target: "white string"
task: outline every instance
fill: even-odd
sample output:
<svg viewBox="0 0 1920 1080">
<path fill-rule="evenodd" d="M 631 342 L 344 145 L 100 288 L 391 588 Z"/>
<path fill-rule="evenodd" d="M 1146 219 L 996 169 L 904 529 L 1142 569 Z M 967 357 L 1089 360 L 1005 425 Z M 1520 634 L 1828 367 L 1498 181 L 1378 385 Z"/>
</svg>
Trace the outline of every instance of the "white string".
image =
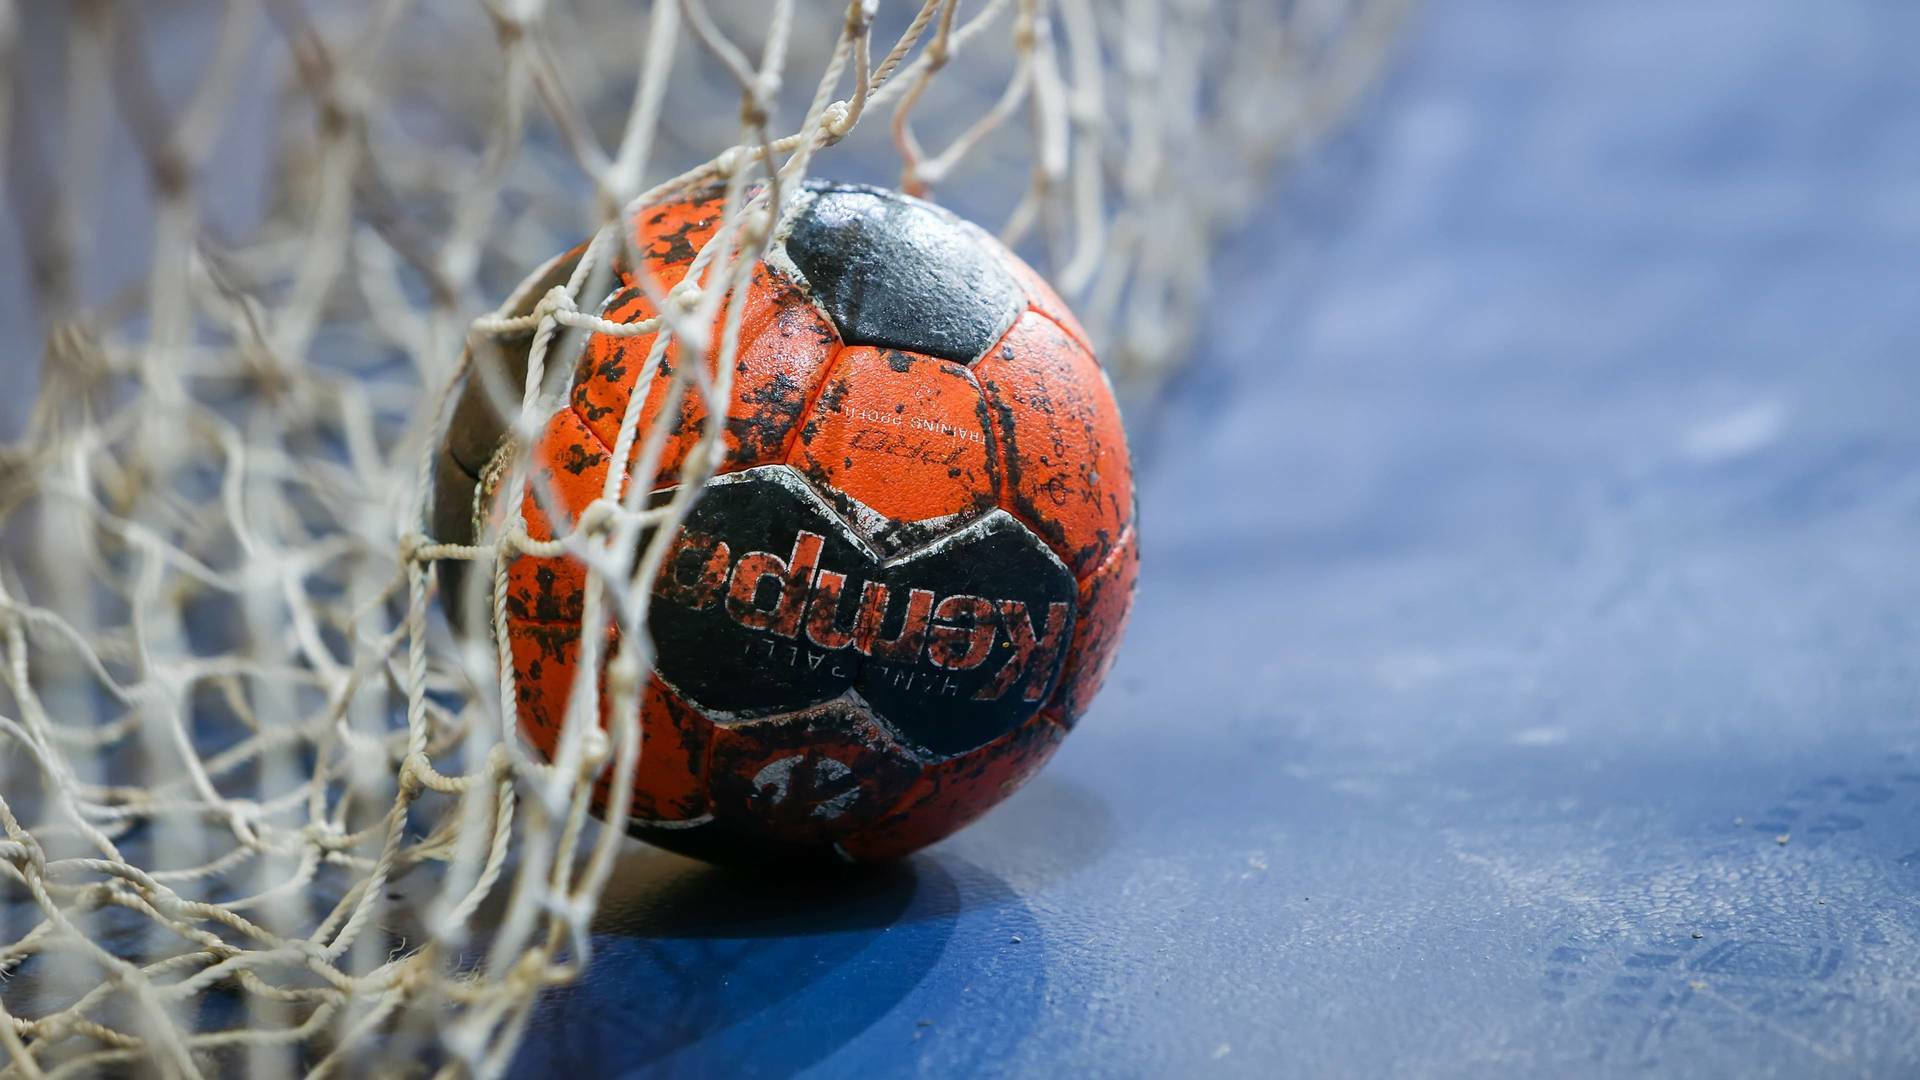
<svg viewBox="0 0 1920 1080">
<path fill-rule="evenodd" d="M 137 4 L 79 4 L 63 19 L 0 0 L 0 154 L 25 246 L 2 271 L 31 282 L 45 339 L 40 393 L 23 439 L 0 458 L 0 686 L 0 1045 L 9 1075 L 77 1075 L 143 1064 L 166 1073 L 340 1074 L 395 1061 L 492 1076 L 507 1067 L 537 995 L 591 963 L 589 925 L 624 838 L 592 824 L 593 779 L 611 767 L 609 815 L 623 817 L 643 746 L 635 719 L 648 668 L 647 606 L 669 539 L 718 461 L 747 282 L 780 211 L 804 177 L 890 161 L 903 188 L 999 208 L 1002 235 L 1028 244 L 1081 314 L 1111 372 L 1140 386 L 1172 369 L 1196 329 L 1209 254 L 1265 188 L 1270 170 L 1345 110 L 1375 67 L 1408 0 L 1312 0 L 1246 6 L 1197 0 L 690 0 L 420 4 L 381 0 L 352 15 L 295 0 L 228 0 L 204 33 L 152 33 L 166 14 Z M 506 340 L 533 341 L 524 385 L 498 389 L 524 447 L 566 388 L 559 343 L 585 333 L 655 337 L 640 377 L 646 383 L 670 349 L 709 363 L 674 363 L 665 418 L 690 394 L 709 406 L 674 499 L 647 506 L 668 432 L 643 426 L 638 393 L 621 418 L 607 489 L 549 540 L 530 536 L 520 495 L 554 503 L 521 454 L 491 476 L 505 519 L 471 545 L 428 532 L 431 461 L 448 425 L 463 341 L 481 359 Z M 464 561 L 501 616 L 507 563 L 520 555 L 575 558 L 588 567 L 585 626 L 618 626 L 622 648 L 583 634 L 572 701 L 551 762 L 514 737 L 516 689 L 504 632 L 458 635 L 438 613 L 435 566 Z M 622 324 L 599 316 L 613 261 L 642 266 L 628 214 L 717 181 L 726 185 L 723 223 L 676 287 L 639 282 L 660 317 Z M 267 215 L 239 237 L 215 233 L 239 163 L 226 149 L 259 94 L 275 95 L 270 123 L 248 136 L 271 147 Z M 151 235 L 115 243 L 110 258 L 142 260 L 139 285 L 111 296 L 93 293 L 102 206 L 117 198 L 149 206 Z M 489 310 L 488 299 L 583 236 L 596 238 L 567 283 Z M 56 90 L 23 93 L 25 58 L 58 42 Z M 238 1002 L 237 1021 L 217 1030 L 194 1018 L 209 993 Z M 130 133 L 139 175 L 109 174 L 113 131 Z M 160 38 L 205 54 L 162 56 Z M 276 81 L 252 83 L 264 57 Z"/>
</svg>

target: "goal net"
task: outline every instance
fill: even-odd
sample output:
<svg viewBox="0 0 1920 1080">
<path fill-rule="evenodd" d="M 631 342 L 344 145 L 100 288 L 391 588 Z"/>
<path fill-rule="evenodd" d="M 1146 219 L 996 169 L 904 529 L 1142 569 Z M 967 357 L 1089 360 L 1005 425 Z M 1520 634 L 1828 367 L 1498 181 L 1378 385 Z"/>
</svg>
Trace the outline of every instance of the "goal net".
<svg viewBox="0 0 1920 1080">
<path fill-rule="evenodd" d="M 584 634 L 578 671 L 609 689 L 577 694 L 551 761 L 515 737 L 515 680 L 489 612 L 504 603 L 504 560 L 519 552 L 566 553 L 588 567 L 588 625 L 644 643 L 651 561 L 636 540 L 688 508 L 647 505 L 647 462 L 554 541 L 534 541 L 516 511 L 467 545 L 432 535 L 432 458 L 463 385 L 479 379 L 521 442 L 567 393 L 566 343 L 589 330 L 635 207 L 720 184 L 727 214 L 682 284 L 661 297 L 658 344 L 715 362 L 675 365 L 675 393 L 727 399 L 730 307 L 768 240 L 774 207 L 810 175 L 889 184 L 940 201 L 1003 235 L 1069 298 L 1125 396 L 1142 396 L 1183 358 L 1203 310 L 1210 256 L 1269 188 L 1273 171 L 1341 114 L 1376 69 L 1408 0 L 652 0 L 336 0 L 94 0 L 59 6 L 0 0 L 0 180 L 12 213 L 0 279 L 30 310 L 8 336 L 8 386 L 38 386 L 0 469 L 0 1063 L 19 1076 L 150 1069 L 165 1073 L 503 1072 L 537 996 L 593 962 L 589 926 L 624 836 L 590 812 L 603 774 L 616 820 L 640 754 L 635 702 L 649 657 Z M 510 453 L 487 482 L 522 491 L 531 471 Z M 651 435 L 627 415 L 616 460 Z M 552 259 L 585 241 L 584 256 L 554 272 Z"/>
</svg>

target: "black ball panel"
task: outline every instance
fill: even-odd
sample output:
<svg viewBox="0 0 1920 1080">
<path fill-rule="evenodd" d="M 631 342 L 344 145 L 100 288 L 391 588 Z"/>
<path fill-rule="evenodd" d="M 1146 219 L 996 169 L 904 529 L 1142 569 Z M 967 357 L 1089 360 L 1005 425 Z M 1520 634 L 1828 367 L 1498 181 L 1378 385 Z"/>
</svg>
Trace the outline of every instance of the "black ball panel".
<svg viewBox="0 0 1920 1080">
<path fill-rule="evenodd" d="M 933 759 L 971 750 L 1017 727 L 1047 702 L 1071 642 L 1078 588 L 1069 571 L 1036 535 L 1001 510 L 921 547 L 885 560 L 787 466 L 768 466 L 716 478 L 691 512 L 656 585 L 650 621 L 659 676 L 718 723 L 732 724 L 830 701 L 852 690 L 904 742 Z"/>
<path fill-rule="evenodd" d="M 1024 292 L 1005 268 L 964 224 L 930 205 L 898 193 L 863 187 L 821 187 L 798 213 L 784 247 L 846 343 L 904 350 L 963 363 L 972 363 L 996 342 L 1025 304 Z"/>
</svg>

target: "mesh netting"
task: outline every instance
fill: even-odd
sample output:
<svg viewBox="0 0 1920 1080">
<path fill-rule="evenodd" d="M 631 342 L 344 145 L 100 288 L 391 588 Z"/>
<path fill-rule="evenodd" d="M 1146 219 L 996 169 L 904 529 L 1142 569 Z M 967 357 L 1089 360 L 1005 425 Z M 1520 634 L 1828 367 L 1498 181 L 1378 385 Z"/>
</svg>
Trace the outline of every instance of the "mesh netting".
<svg viewBox="0 0 1920 1080">
<path fill-rule="evenodd" d="M 640 455 L 559 541 L 537 542 L 511 517 L 470 547 L 437 543 L 426 527 L 432 457 L 462 379 L 488 377 L 501 350 L 524 350 L 526 379 L 490 387 L 523 442 L 567 391 L 565 365 L 546 363 L 571 333 L 661 334 L 648 362 L 674 346 L 715 363 L 675 365 L 673 393 L 727 401 L 742 290 L 784 195 L 809 174 L 889 183 L 945 201 L 1022 247 L 1073 303 L 1122 386 L 1153 381 L 1183 354 L 1202 299 L 1209 253 L 1267 186 L 1271 168 L 1341 111 L 1373 69 L 1405 0 L 999 0 L 897 4 L 729 0 L 329 4 L 15 4 L 0 0 L 0 142 L 22 250 L 0 266 L 31 287 L 35 325 L 12 335 L 9 370 L 18 384 L 41 348 L 40 391 L 24 435 L 0 465 L 7 546 L 0 573 L 0 1044 L 23 1075 L 148 1066 L 167 1073 L 505 1069 L 536 995 L 591 962 L 587 929 L 624 835 L 593 823 L 591 779 L 610 767 L 616 820 L 641 748 L 634 718 L 650 657 L 585 634 L 578 672 L 606 672 L 607 695 L 578 693 L 551 763 L 514 738 L 514 676 L 487 610 L 504 604 L 504 557 L 565 552 L 589 566 L 587 627 L 618 623 L 623 641 L 642 642 L 658 544 L 639 550 L 642 530 L 682 519 L 699 484 L 649 508 L 654 438 L 628 410 L 613 459 Z M 631 208 L 715 182 L 727 190 L 726 222 L 648 323 L 605 325 L 575 299 L 601 295 Z M 470 564 L 465 627 L 451 626 L 435 596 L 451 561 Z M 524 277 L 585 236 L 592 242 L 563 285 Z M 722 406 L 687 469 L 711 468 Z M 508 459 L 494 481 L 517 494 L 531 470 Z"/>
</svg>

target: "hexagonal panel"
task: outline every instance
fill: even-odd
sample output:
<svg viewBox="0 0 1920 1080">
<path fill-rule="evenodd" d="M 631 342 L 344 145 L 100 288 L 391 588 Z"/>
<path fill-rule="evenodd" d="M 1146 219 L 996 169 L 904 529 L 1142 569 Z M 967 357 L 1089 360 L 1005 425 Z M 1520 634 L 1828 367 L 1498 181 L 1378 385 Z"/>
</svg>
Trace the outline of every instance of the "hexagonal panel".
<svg viewBox="0 0 1920 1080">
<path fill-rule="evenodd" d="M 721 473 L 782 460 L 794 436 L 794 429 L 839 343 L 834 331 L 795 285 L 763 265 L 755 268 L 743 310 L 730 405 L 724 427 Z M 631 394 L 657 338 L 653 333 L 623 338 L 597 333 L 588 340 L 575 375 L 572 408 L 607 446 L 615 445 Z M 708 416 L 707 404 L 690 385 L 681 398 L 660 463 L 659 484 L 675 483 L 685 455 L 698 443 Z M 681 351 L 673 347 L 662 357 L 648 382 L 637 430 L 644 437 L 666 406 Z M 603 316 L 613 322 L 632 323 L 654 317 L 651 303 L 638 292 L 627 288 L 611 299 Z M 725 313 L 723 308 L 713 327 L 713 350 L 718 350 Z"/>
<path fill-rule="evenodd" d="M 665 293 L 683 278 L 700 250 L 717 232 L 723 222 L 725 203 L 724 185 L 714 184 L 691 193 L 681 200 L 647 207 L 636 213 L 631 222 L 636 247 L 659 292 Z M 627 264 L 623 250 L 617 264 L 624 282 L 639 291 L 636 269 Z"/>
<path fill-rule="evenodd" d="M 991 410 L 1002 460 L 1004 504 L 1050 542 L 1077 577 L 1103 562 L 1130 520 L 1133 501 L 1129 456 L 1119 412 L 1096 361 L 1067 332 L 1048 319 L 1031 312 L 1022 316 L 1003 341 L 973 369 Z"/>
<path fill-rule="evenodd" d="M 706 757 L 713 726 L 703 714 L 688 705 L 656 676 L 650 679 L 640 702 L 641 751 L 634 775 L 629 815 L 644 822 L 684 823 L 707 814 Z M 581 646 L 579 624 L 543 623 L 509 617 L 508 638 L 513 661 L 520 728 L 529 743 L 550 759 L 556 748 L 577 673 Z M 612 761 L 596 783 L 594 803 L 597 812 L 609 803 Z M 609 663 L 622 646 L 617 627 L 608 624 L 602 660 Z M 609 717 L 613 702 L 607 690 L 604 669 L 595 680 L 603 720 Z"/>
<path fill-rule="evenodd" d="M 1112 667 L 1129 616 L 1138 572 L 1138 548 L 1136 531 L 1131 526 L 1105 561 L 1081 583 L 1074 640 L 1055 700 L 1060 709 L 1062 723 L 1070 729 L 1084 713 L 1098 693 Z"/>
<path fill-rule="evenodd" d="M 968 371 L 958 364 L 904 352 L 852 346 L 841 352 L 805 419 L 790 458 L 821 493 L 851 517 L 855 512 L 843 499 L 853 500 L 891 521 L 904 523 L 940 518 L 963 520 L 992 509 L 998 501 L 997 453 L 981 393 Z"/>
<path fill-rule="evenodd" d="M 636 821 L 677 825 L 699 820 L 709 812 L 707 773 L 708 752 L 714 729 L 710 721 L 656 677 L 650 679 L 641 703 L 642 722 L 640 754 L 634 774 L 629 816 Z M 596 789 L 596 810 L 608 801 L 611 764 L 608 775 L 602 777 Z"/>
<path fill-rule="evenodd" d="M 602 445 L 571 411 L 562 409 L 553 416 L 534 451 L 521 506 L 529 535 L 536 540 L 553 540 L 571 528 L 572 519 L 603 492 L 609 467 L 609 456 Z M 584 605 L 585 566 L 568 556 L 546 557 L 521 554 L 508 563 L 507 611 L 511 617 L 545 622 L 578 621 Z"/>
<path fill-rule="evenodd" d="M 816 299 L 832 319 L 846 344 L 905 350 L 963 363 L 972 362 L 998 339 L 1025 301 L 1013 276 L 979 238 L 954 217 L 924 202 L 884 189 L 850 186 L 823 187 L 798 211 L 785 240 L 785 251 L 807 280 Z"/>
<path fill-rule="evenodd" d="M 543 753 L 549 753 L 558 741 L 577 668 L 580 630 L 578 623 L 542 623 L 509 616 L 507 634 L 513 668 L 517 711 L 520 727 L 529 742 Z"/>
<path fill-rule="evenodd" d="M 1045 278 L 1023 260 L 1000 244 L 996 239 L 988 238 L 992 245 L 992 250 L 1023 290 L 1030 308 L 1056 323 L 1080 344 L 1090 355 L 1093 351 L 1090 336 L 1064 301 Z"/>
</svg>

